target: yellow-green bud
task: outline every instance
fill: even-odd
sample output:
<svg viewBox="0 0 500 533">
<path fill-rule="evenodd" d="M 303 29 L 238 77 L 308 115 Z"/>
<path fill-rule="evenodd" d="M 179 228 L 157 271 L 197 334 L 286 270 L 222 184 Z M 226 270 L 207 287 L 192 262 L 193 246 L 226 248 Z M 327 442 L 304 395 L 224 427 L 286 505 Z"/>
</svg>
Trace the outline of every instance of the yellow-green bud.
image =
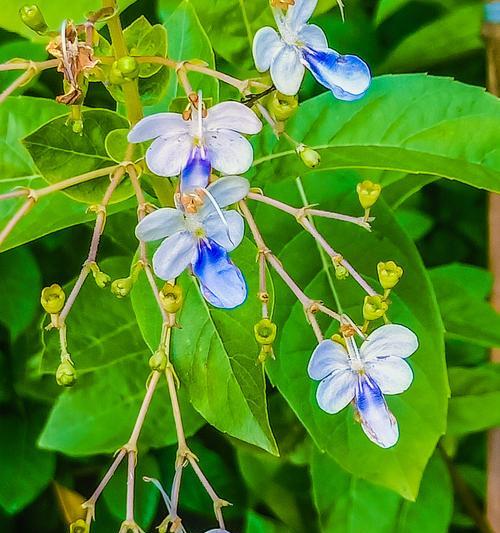
<svg viewBox="0 0 500 533">
<path fill-rule="evenodd" d="M 81 119 L 77 119 L 72 121 L 72 131 L 76 134 L 81 134 L 83 130 L 83 120 Z"/>
<path fill-rule="evenodd" d="M 382 317 L 386 313 L 388 309 L 388 305 L 379 294 L 372 296 L 366 296 L 364 300 L 363 309 L 363 315 L 365 319 L 369 321 L 378 319 Z"/>
<path fill-rule="evenodd" d="M 73 365 L 69 360 L 66 360 L 61 362 L 56 371 L 56 380 L 59 386 L 69 387 L 74 385 L 77 379 L 77 374 L 75 369 Z"/>
<path fill-rule="evenodd" d="M 111 285 L 111 291 L 115 296 L 119 298 L 123 298 L 127 296 L 130 292 L 133 286 L 133 282 L 131 277 L 126 277 L 128 278 L 123 278 L 114 280 Z"/>
<path fill-rule="evenodd" d="M 368 180 L 358 183 L 356 189 L 361 206 L 365 209 L 368 209 L 374 205 L 379 197 L 381 192 L 381 185 L 377 183 L 374 183 Z"/>
<path fill-rule="evenodd" d="M 284 121 L 291 117 L 298 109 L 298 97 L 285 95 L 276 91 L 273 94 L 268 105 L 269 110 L 276 120 L 280 121 Z"/>
<path fill-rule="evenodd" d="M 403 274 L 403 269 L 399 266 L 393 261 L 388 261 L 386 262 L 379 262 L 377 265 L 377 270 L 380 283 L 384 289 L 391 289 L 398 283 L 401 278 Z"/>
<path fill-rule="evenodd" d="M 55 314 L 59 313 L 62 309 L 64 305 L 65 301 L 65 295 L 64 291 L 61 286 L 57 284 L 54 284 L 49 287 L 45 287 L 42 291 L 41 296 L 41 304 L 45 311 L 50 314 Z"/>
<path fill-rule="evenodd" d="M 77 521 L 73 522 L 70 526 L 70 533 L 88 533 L 89 531 L 88 527 L 84 519 L 78 519 Z"/>
<path fill-rule="evenodd" d="M 165 352 L 162 350 L 158 350 L 149 358 L 149 365 L 152 371 L 157 371 L 162 372 L 166 369 L 167 363 L 167 358 Z"/>
<path fill-rule="evenodd" d="M 310 168 L 314 168 L 320 164 L 321 158 L 320 154 L 318 152 L 311 148 L 302 144 L 297 146 L 296 151 L 299 156 L 305 165 Z"/>
<path fill-rule="evenodd" d="M 338 280 L 342 280 L 346 279 L 349 275 L 349 273 L 346 267 L 340 264 L 338 264 L 334 262 L 335 274 L 335 275 Z"/>
<path fill-rule="evenodd" d="M 345 340 L 343 336 L 337 333 L 331 336 L 331 340 L 345 347 L 346 347 L 346 345 Z"/>
<path fill-rule="evenodd" d="M 262 344 L 261 349 L 258 356 L 258 359 L 257 359 L 259 363 L 264 364 L 267 359 L 272 358 L 274 359 L 274 355 L 272 345 Z"/>
<path fill-rule="evenodd" d="M 255 337 L 258 343 L 262 345 L 271 345 L 274 341 L 276 337 L 277 327 L 271 320 L 267 318 L 262 318 L 258 323 L 254 325 L 254 331 Z"/>
<path fill-rule="evenodd" d="M 123 76 L 125 80 L 130 81 L 134 79 L 138 76 L 139 72 L 139 65 L 137 61 L 134 57 L 128 56 L 124 56 L 119 59 L 115 62 L 116 68 Z"/>
<path fill-rule="evenodd" d="M 104 288 L 108 285 L 111 280 L 111 277 L 107 274 L 101 271 L 98 265 L 94 262 L 90 264 L 90 270 L 91 270 L 94 277 L 96 283 L 99 288 Z"/>
<path fill-rule="evenodd" d="M 159 294 L 162 305 L 165 310 L 169 313 L 176 313 L 181 307 L 183 303 L 183 293 L 182 288 L 178 285 L 174 285 L 170 283 L 165 283 Z"/>
<path fill-rule="evenodd" d="M 19 15 L 23 23 L 28 27 L 34 31 L 39 34 L 43 34 L 47 31 L 48 27 L 42 13 L 37 5 L 26 5 L 21 7 L 19 11 Z"/>
<path fill-rule="evenodd" d="M 117 67 L 116 60 L 112 65 L 110 71 L 109 70 L 108 80 L 110 84 L 115 85 L 120 85 L 126 82 L 127 81 L 124 77 L 122 73 Z"/>
</svg>

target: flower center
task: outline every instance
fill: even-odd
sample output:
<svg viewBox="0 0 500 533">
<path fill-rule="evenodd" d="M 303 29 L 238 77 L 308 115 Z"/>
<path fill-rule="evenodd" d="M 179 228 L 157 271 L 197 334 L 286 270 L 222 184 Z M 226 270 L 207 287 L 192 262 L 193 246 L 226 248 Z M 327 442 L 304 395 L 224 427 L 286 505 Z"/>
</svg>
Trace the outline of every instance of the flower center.
<svg viewBox="0 0 500 533">
<path fill-rule="evenodd" d="M 205 235 L 205 231 L 201 222 L 200 217 L 196 214 L 185 214 L 185 223 L 187 230 L 198 238 L 203 238 Z"/>
</svg>

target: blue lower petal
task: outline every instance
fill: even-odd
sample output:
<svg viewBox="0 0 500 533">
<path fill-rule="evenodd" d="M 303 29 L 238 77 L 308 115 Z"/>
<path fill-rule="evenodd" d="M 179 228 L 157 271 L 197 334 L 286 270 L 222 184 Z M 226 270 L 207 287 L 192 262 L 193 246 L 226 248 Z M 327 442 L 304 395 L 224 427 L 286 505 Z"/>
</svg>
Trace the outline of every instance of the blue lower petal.
<svg viewBox="0 0 500 533">
<path fill-rule="evenodd" d="M 351 55 L 341 55 L 331 49 L 321 50 L 315 50 L 308 47 L 302 48 L 302 56 L 306 65 L 318 82 L 330 89 L 336 98 L 343 100 L 355 100 L 361 98 L 365 93 L 369 87 L 371 80 L 371 74 L 369 68 L 365 62 L 357 56 Z"/>
<path fill-rule="evenodd" d="M 355 395 L 355 402 L 358 412 L 363 430 L 370 440 L 381 447 L 386 448 L 393 446 L 397 441 L 399 437 L 399 433 L 397 421 L 388 408 L 384 397 L 376 382 L 365 374 L 359 376 Z"/>
<path fill-rule="evenodd" d="M 206 149 L 196 145 L 192 150 L 187 162 L 181 173 L 180 185 L 182 193 L 188 193 L 200 188 L 206 188 L 208 184 L 211 171 L 211 164 Z"/>
<path fill-rule="evenodd" d="M 216 307 L 230 309 L 239 306 L 245 301 L 247 294 L 247 286 L 244 278 L 240 270 L 232 263 L 226 250 L 221 246 L 211 239 L 201 239 L 198 244 L 198 254 L 193 266 L 193 271 L 200 282 L 202 293 L 206 300 Z"/>
</svg>

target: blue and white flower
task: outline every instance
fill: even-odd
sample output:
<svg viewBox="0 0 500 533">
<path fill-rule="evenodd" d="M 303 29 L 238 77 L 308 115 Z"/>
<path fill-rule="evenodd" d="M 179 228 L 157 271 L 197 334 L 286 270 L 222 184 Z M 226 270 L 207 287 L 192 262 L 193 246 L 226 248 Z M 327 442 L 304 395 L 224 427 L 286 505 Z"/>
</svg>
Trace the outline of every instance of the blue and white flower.
<svg viewBox="0 0 500 533">
<path fill-rule="evenodd" d="M 312 15 L 317 4 L 317 0 L 295 0 L 295 4 L 289 7 L 285 14 L 280 8 L 272 8 L 279 33 L 270 27 L 261 28 L 255 35 L 253 43 L 253 55 L 257 70 L 264 72 L 270 69 L 270 75 L 277 90 L 286 95 L 295 95 L 299 90 L 306 68 L 311 72 L 318 82 L 330 89 L 336 98 L 343 100 L 354 100 L 363 96 L 370 85 L 371 77 L 369 68 L 363 60 L 353 55 L 342 55 L 328 47 L 326 36 L 319 26 L 306 23 Z"/>
<path fill-rule="evenodd" d="M 390 324 L 379 327 L 368 336 L 359 349 L 353 336 L 345 336 L 347 348 L 331 340 L 324 340 L 316 347 L 309 362 L 308 371 L 310 377 L 315 380 L 320 380 L 316 396 L 320 408 L 329 413 L 338 413 L 353 400 L 363 430 L 370 440 L 384 448 L 392 447 L 398 440 L 399 434 L 397 421 L 387 406 L 384 395 L 400 394 L 409 387 L 413 379 L 413 372 L 405 359 L 414 353 L 418 347 L 418 339 L 412 331 L 402 325 Z"/>
<path fill-rule="evenodd" d="M 171 177 L 181 174 L 181 192 L 188 192 L 207 186 L 212 167 L 226 175 L 242 174 L 249 169 L 253 160 L 253 152 L 251 144 L 241 134 L 256 134 L 262 129 L 262 123 L 252 110 L 239 102 L 223 102 L 205 110 L 202 105 L 192 109 L 189 118 L 185 119 L 182 114 L 168 112 L 152 115 L 144 118 L 133 127 L 128 136 L 129 143 L 138 143 L 154 139 L 146 154 L 147 165 L 157 175 Z M 202 101 L 200 93 L 198 101 Z"/>
<path fill-rule="evenodd" d="M 236 248 L 242 241 L 244 232 L 244 220 L 236 210 L 220 210 L 246 197 L 250 186 L 246 179 L 238 176 L 228 176 L 219 179 L 200 192 L 202 196 L 199 207 L 194 210 L 186 209 L 180 202 L 177 208 L 161 208 L 149 214 L 137 225 L 136 234 L 141 241 L 153 241 L 164 239 L 153 256 L 153 268 L 157 276 L 165 280 L 176 279 L 189 265 L 200 283 L 202 294 L 208 302 L 217 307 L 226 308 L 233 308 L 243 303 L 247 295 L 247 288 L 245 280 L 241 272 L 230 259 L 228 253 Z"/>
</svg>

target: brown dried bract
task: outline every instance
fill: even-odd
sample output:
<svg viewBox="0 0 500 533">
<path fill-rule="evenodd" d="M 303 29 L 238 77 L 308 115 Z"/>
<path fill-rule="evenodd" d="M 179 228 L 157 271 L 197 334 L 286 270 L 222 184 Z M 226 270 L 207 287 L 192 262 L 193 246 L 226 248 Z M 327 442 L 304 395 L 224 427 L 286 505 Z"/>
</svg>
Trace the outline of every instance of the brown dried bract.
<svg viewBox="0 0 500 533">
<path fill-rule="evenodd" d="M 291 6 L 295 5 L 295 0 L 270 0 L 271 6 L 274 7 L 286 10 L 287 9 Z"/>
<path fill-rule="evenodd" d="M 94 68 L 98 62 L 93 56 L 93 50 L 91 42 L 93 29 L 91 25 L 81 25 L 75 26 L 72 21 L 66 21 L 60 34 L 51 40 L 46 49 L 53 56 L 59 60 L 57 70 L 64 75 L 66 93 L 55 98 L 57 101 L 68 105 L 79 104 L 83 96 L 83 92 L 82 83 L 85 72 Z M 85 41 L 80 41 L 77 36 L 83 32 L 87 37 Z"/>
</svg>

